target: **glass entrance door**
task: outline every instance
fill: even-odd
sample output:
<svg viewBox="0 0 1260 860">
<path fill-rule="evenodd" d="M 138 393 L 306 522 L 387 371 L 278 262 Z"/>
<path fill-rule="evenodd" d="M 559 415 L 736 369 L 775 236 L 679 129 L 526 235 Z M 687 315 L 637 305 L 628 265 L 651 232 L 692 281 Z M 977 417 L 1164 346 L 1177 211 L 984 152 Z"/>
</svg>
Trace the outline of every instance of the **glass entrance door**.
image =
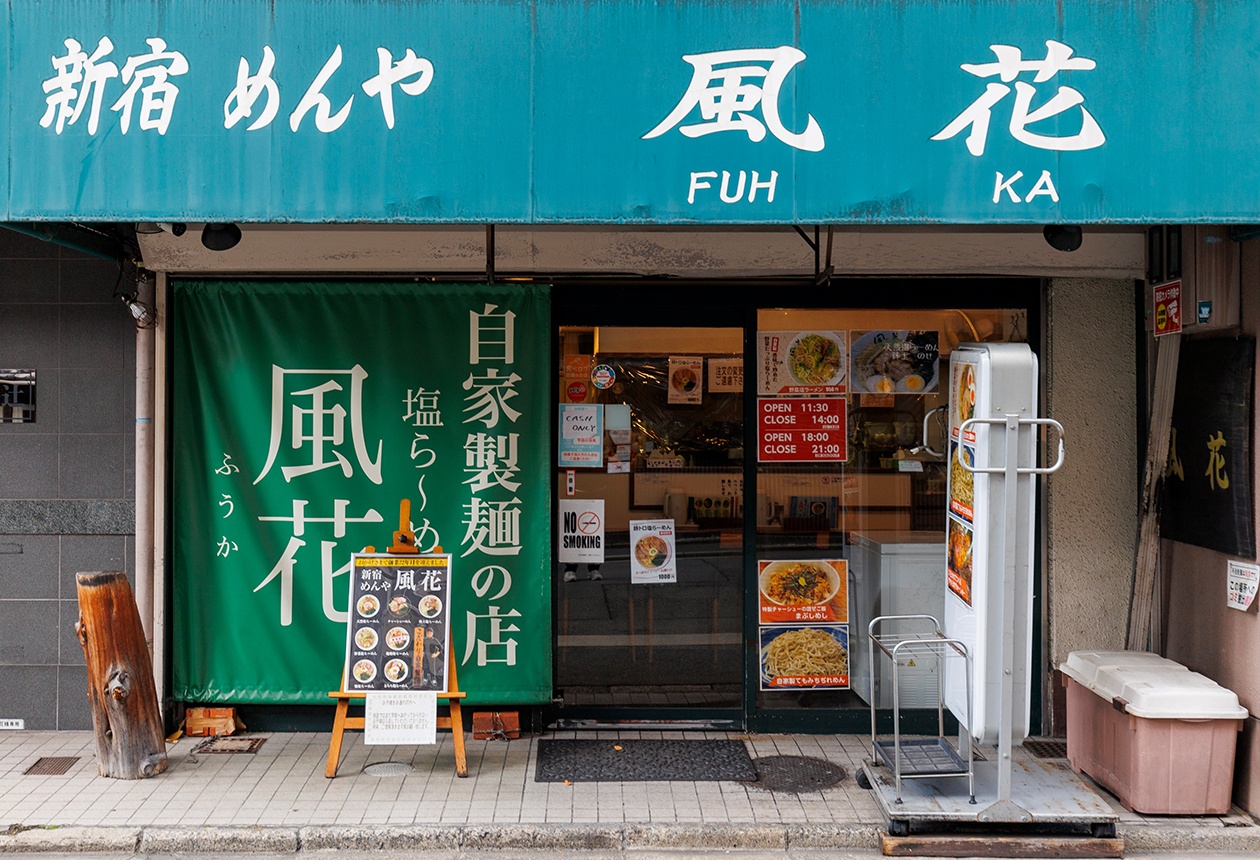
<svg viewBox="0 0 1260 860">
<path fill-rule="evenodd" d="M 736 283 L 715 303 L 712 290 L 638 286 L 631 306 L 610 289 L 560 287 L 555 345 L 557 424 L 555 487 L 557 532 L 553 557 L 555 720 L 563 725 L 645 722 L 772 731 L 867 731 L 870 704 L 891 708 L 890 666 L 868 666 L 867 625 L 877 615 L 941 614 L 948 563 L 966 565 L 967 498 L 946 498 L 948 385 L 951 352 L 962 341 L 1024 341 L 1037 330 L 1035 282 L 902 288 L 900 308 L 836 308 L 834 294 L 808 296 L 795 308 L 767 308 L 764 291 Z M 900 670 L 898 691 L 907 726 L 934 729 L 937 667 L 928 663 Z M 668 317 L 672 325 L 633 325 L 626 321 L 649 312 Z M 944 295 L 965 294 L 975 302 L 961 309 L 939 307 Z"/>
<path fill-rule="evenodd" d="M 553 575 L 556 598 L 555 681 L 565 720 L 589 720 L 650 718 L 740 724 L 743 706 L 744 522 L 743 461 L 744 453 L 743 328 L 597 326 L 559 329 L 559 423 L 556 486 L 558 532 Z"/>
</svg>

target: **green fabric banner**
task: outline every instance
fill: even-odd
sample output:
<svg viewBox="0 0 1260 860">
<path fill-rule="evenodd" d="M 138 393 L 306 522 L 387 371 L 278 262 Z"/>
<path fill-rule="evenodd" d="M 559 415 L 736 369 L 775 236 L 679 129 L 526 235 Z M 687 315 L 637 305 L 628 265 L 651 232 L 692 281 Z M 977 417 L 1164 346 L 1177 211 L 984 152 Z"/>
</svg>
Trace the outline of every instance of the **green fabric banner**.
<svg viewBox="0 0 1260 860">
<path fill-rule="evenodd" d="M 172 491 L 173 698 L 188 702 L 326 703 L 328 691 L 339 688 L 345 651 L 350 554 L 370 545 L 385 551 L 398 527 L 400 500 L 410 500 L 410 518 L 421 552 L 440 546 L 452 557 L 452 656 L 469 703 L 542 704 L 552 695 L 550 589 L 549 293 L 546 287 L 372 282 L 337 283 L 177 281 L 173 289 Z"/>
</svg>

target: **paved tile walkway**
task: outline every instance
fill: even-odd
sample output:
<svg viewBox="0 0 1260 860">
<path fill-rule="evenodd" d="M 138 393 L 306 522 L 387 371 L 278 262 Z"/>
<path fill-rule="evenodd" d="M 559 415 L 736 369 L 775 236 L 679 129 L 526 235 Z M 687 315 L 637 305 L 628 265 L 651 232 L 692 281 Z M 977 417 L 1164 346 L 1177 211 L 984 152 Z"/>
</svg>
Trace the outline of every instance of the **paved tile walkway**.
<svg viewBox="0 0 1260 860">
<path fill-rule="evenodd" d="M 524 826 L 609 828 L 720 829 L 747 834 L 762 826 L 779 829 L 806 826 L 815 834 L 828 827 L 862 830 L 873 843 L 885 822 L 872 794 L 858 787 L 854 778 L 868 749 L 865 735 L 762 735 L 686 732 L 560 732 L 545 737 L 610 738 L 738 738 L 746 741 L 751 757 L 786 755 L 820 758 L 842 766 L 850 775 L 833 789 L 800 793 L 773 791 L 738 782 L 535 783 L 538 739 L 467 741 L 470 778 L 455 777 L 450 734 L 439 735 L 439 744 L 425 747 L 365 746 L 360 733 L 348 733 L 338 777 L 325 778 L 328 733 L 247 733 L 266 740 L 255 753 L 213 754 L 194 752 L 201 739 L 184 738 L 168 746 L 168 771 L 155 778 L 134 781 L 100 778 L 95 765 L 93 735 L 88 732 L 0 732 L 0 832 L 46 827 L 125 828 L 386 828 L 419 825 L 471 828 Z M 1120 829 L 1135 845 L 1164 843 L 1172 850 L 1179 842 L 1214 834 L 1260 839 L 1260 828 L 1244 813 L 1198 818 L 1147 817 L 1124 811 L 1110 795 L 1100 791 L 1120 816 Z M 23 772 L 42 757 L 78 757 L 66 775 L 28 775 Z M 399 776 L 373 776 L 364 767 L 383 761 L 407 764 L 411 768 Z M 1142 844 L 1143 831 L 1153 837 Z"/>
<path fill-rule="evenodd" d="M 360 733 L 348 733 L 337 778 L 323 776 L 330 736 L 325 733 L 255 733 L 266 740 L 255 753 L 213 754 L 193 752 L 201 739 L 184 738 L 168 747 L 168 771 L 156 778 L 131 781 L 98 777 L 91 732 L 18 732 L 0 735 L 0 825 L 106 825 L 263 826 L 521 823 L 883 823 L 876 802 L 853 782 L 867 744 L 861 736 L 813 735 L 742 735 L 654 732 L 558 732 L 547 737 L 743 738 L 752 757 L 783 755 L 811 756 L 839 764 L 851 775 L 841 785 L 824 791 L 798 794 L 768 791 L 739 782 L 535 783 L 537 739 L 467 741 L 470 777 L 462 780 L 454 776 L 452 741 L 446 733 L 435 747 L 364 746 Z M 40 757 L 75 756 L 80 759 L 62 776 L 28 775 L 22 773 Z M 363 771 L 367 765 L 382 762 L 405 762 L 412 770 L 400 776 L 374 776 Z"/>
</svg>

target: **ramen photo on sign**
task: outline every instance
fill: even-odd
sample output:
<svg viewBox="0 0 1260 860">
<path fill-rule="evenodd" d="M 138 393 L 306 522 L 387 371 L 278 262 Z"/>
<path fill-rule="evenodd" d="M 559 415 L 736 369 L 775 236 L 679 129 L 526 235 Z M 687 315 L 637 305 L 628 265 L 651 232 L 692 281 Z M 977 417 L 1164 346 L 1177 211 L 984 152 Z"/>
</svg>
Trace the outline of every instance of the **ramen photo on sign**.
<svg viewBox="0 0 1260 860">
<path fill-rule="evenodd" d="M 763 626 L 760 631 L 761 651 L 761 689 L 810 688 L 849 689 L 848 625 L 831 625 L 817 627 L 801 626 Z"/>
</svg>

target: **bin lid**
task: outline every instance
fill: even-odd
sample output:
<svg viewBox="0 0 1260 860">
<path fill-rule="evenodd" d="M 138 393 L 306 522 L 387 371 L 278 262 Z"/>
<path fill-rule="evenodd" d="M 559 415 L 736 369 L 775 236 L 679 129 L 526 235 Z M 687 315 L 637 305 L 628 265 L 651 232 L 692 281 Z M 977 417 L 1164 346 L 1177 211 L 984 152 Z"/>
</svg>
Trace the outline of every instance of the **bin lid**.
<svg viewBox="0 0 1260 860">
<path fill-rule="evenodd" d="M 1060 668 L 1066 675 L 1108 701 L 1120 701 L 1127 712 L 1139 717 L 1158 719 L 1245 719 L 1249 712 L 1240 705 L 1236 694 L 1199 673 L 1189 671 L 1185 666 L 1149 652 L 1121 651 L 1072 651 Z"/>
</svg>

